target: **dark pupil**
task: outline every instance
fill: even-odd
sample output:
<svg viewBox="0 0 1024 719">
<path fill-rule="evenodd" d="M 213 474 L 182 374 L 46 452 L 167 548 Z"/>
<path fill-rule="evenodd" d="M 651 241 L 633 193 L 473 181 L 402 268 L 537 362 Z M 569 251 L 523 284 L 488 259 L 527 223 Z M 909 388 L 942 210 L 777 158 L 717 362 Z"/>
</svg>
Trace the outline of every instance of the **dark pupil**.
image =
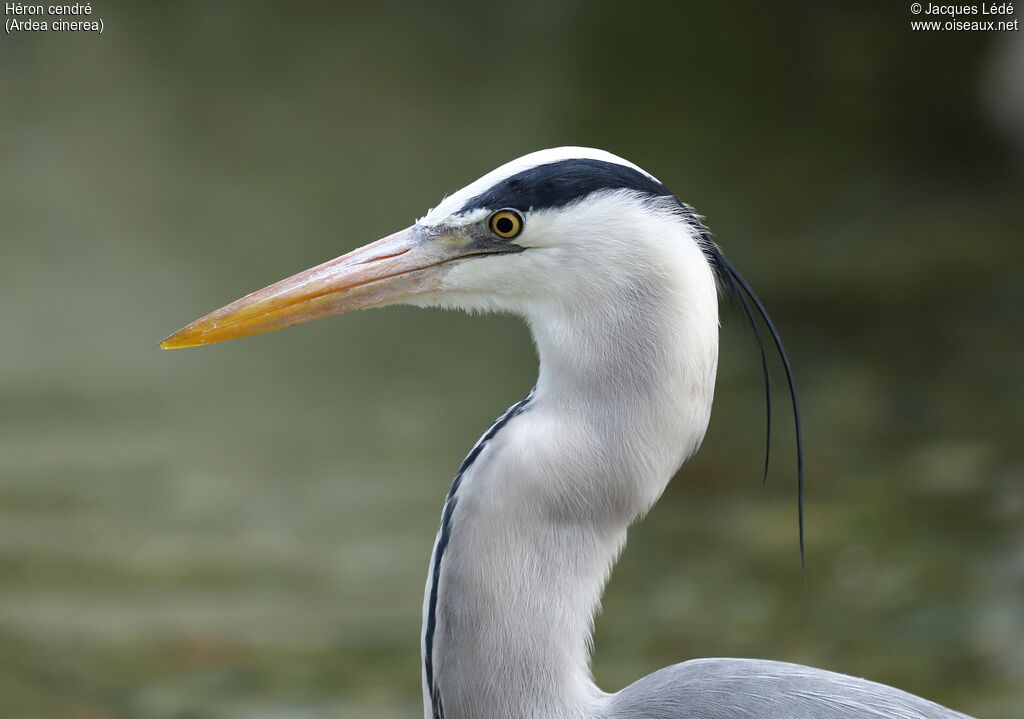
<svg viewBox="0 0 1024 719">
<path fill-rule="evenodd" d="M 504 216 L 496 219 L 495 226 L 496 230 L 501 234 L 510 234 L 514 229 L 514 224 L 511 218 Z"/>
</svg>

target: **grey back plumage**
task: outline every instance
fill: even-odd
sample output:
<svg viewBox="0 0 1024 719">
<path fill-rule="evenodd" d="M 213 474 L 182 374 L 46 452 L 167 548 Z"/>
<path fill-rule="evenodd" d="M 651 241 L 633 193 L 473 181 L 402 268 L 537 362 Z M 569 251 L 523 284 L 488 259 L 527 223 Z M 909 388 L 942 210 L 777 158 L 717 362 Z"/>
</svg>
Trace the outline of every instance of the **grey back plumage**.
<svg viewBox="0 0 1024 719">
<path fill-rule="evenodd" d="M 753 659 L 712 658 L 692 660 L 662 669 L 639 680 L 612 697 L 608 707 L 607 719 L 971 719 L 965 715 L 895 688 L 860 678 L 783 662 Z"/>
</svg>

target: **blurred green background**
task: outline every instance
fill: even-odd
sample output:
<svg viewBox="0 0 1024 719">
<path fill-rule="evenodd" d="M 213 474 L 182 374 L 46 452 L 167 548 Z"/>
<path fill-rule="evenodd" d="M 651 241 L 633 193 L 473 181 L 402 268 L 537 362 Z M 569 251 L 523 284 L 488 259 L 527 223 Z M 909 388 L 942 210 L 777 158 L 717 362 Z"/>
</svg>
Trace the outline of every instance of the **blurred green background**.
<svg viewBox="0 0 1024 719">
<path fill-rule="evenodd" d="M 781 397 L 772 478 L 759 486 L 764 423 L 757 352 L 736 311 L 726 311 L 718 399 L 708 439 L 648 518 L 634 529 L 598 622 L 594 673 L 610 691 L 668 663 L 701 656 L 756 656 L 812 664 L 891 683 L 985 718 L 1019 717 L 1024 701 L 1024 283 L 1021 278 L 1024 231 L 1024 63 L 1021 33 L 913 33 L 905 4 L 642 3 L 524 0 L 515 4 L 94 2 L 105 34 L 15 34 L 0 41 L 0 716 L 20 719 L 128 719 L 406 717 L 419 716 L 419 617 L 426 565 L 443 497 L 458 462 L 494 417 L 531 388 L 536 367 L 527 332 L 516 320 L 399 308 L 356 314 L 196 351 L 159 352 L 159 338 L 240 295 L 407 225 L 448 192 L 528 150 L 565 144 L 601 146 L 641 164 L 705 214 L 722 247 L 759 290 L 786 339 L 801 389 L 807 438 L 809 577 L 803 585 L 797 552 L 792 440 Z"/>
</svg>

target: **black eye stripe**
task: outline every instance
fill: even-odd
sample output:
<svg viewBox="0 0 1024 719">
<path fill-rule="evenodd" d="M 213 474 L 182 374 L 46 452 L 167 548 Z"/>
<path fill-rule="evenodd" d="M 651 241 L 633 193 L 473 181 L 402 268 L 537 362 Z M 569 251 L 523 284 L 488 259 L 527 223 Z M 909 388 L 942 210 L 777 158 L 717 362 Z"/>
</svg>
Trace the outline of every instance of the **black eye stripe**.
<svg viewBox="0 0 1024 719">
<path fill-rule="evenodd" d="M 669 190 L 659 182 L 631 167 L 606 161 L 580 158 L 551 162 L 522 171 L 497 183 L 482 193 L 468 200 L 458 212 L 465 213 L 479 209 L 512 209 L 522 212 L 561 208 L 601 190 L 629 190 L 651 197 L 671 197 Z"/>
</svg>

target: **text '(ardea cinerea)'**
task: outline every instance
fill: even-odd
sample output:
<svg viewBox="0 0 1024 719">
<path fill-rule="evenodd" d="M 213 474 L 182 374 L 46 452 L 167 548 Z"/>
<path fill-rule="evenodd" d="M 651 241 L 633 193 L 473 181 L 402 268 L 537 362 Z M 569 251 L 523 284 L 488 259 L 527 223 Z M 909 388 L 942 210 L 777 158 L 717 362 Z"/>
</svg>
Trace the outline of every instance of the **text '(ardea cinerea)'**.
<svg viewBox="0 0 1024 719">
<path fill-rule="evenodd" d="M 609 152 L 567 146 L 533 153 L 502 166 L 449 196 L 411 227 L 247 296 L 192 323 L 161 343 L 164 348 L 191 347 L 278 329 L 331 314 L 397 303 L 517 314 L 529 324 L 539 357 L 539 376 L 533 390 L 492 424 L 462 463 L 448 493 L 429 564 L 423 610 L 422 659 L 426 719 L 962 719 L 964 715 L 902 691 L 863 679 L 787 663 L 749 659 L 695 659 L 662 669 L 613 694 L 597 688 L 590 673 L 590 649 L 594 617 L 612 567 L 624 545 L 629 525 L 653 506 L 676 471 L 699 447 L 709 421 L 717 368 L 719 336 L 718 288 L 736 293 L 751 325 L 759 312 L 783 360 L 795 411 L 796 396 L 781 340 L 756 294 L 718 249 L 698 216 L 649 173 Z"/>
</svg>

